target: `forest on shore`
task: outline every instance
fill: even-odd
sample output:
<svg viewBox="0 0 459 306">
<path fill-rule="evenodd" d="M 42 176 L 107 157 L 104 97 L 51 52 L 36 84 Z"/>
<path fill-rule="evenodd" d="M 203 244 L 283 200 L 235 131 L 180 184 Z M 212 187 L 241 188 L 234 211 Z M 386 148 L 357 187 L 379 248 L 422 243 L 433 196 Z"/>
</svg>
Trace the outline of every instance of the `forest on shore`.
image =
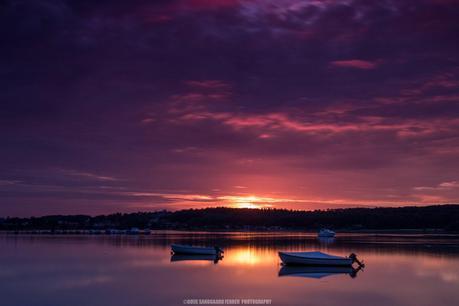
<svg viewBox="0 0 459 306">
<path fill-rule="evenodd" d="M 121 213 L 95 216 L 83 215 L 58 215 L 24 218 L 0 218 L 0 230 L 38 230 L 42 229 L 51 230 L 102 229 L 126 229 L 133 228 L 193 230 L 316 230 L 320 228 L 330 228 L 340 230 L 369 230 L 412 229 L 435 229 L 449 231 L 459 231 L 459 205 L 452 204 L 450 205 L 438 205 L 419 207 L 407 207 L 389 208 L 385 207 L 375 208 L 355 208 L 320 210 L 308 211 L 280 209 L 251 209 L 222 207 L 171 211 L 164 210 L 151 212 Z"/>
</svg>

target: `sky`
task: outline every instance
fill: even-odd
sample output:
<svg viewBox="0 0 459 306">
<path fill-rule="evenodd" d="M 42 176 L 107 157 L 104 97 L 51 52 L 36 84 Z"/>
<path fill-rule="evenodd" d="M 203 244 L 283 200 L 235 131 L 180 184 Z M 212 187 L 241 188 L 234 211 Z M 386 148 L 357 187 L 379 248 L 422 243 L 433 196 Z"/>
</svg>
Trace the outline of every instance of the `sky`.
<svg viewBox="0 0 459 306">
<path fill-rule="evenodd" d="M 459 0 L 303 0 L 184 0 L 128 1 L 2 0 L 0 6 L 0 216 L 24 216 L 54 214 L 99 214 L 166 209 L 172 210 L 213 206 L 309 209 L 363 206 L 396 206 L 459 203 Z"/>
</svg>

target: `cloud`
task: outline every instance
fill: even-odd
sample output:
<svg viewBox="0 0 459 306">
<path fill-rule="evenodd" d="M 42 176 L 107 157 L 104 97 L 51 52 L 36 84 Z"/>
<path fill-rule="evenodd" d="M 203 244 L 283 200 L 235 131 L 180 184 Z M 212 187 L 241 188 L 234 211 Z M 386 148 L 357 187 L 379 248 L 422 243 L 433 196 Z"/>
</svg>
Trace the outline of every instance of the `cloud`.
<svg viewBox="0 0 459 306">
<path fill-rule="evenodd" d="M 170 193 L 148 192 L 123 192 L 119 194 L 121 195 L 125 195 L 137 197 L 160 197 L 169 200 L 174 200 L 193 201 L 191 202 L 200 201 L 206 201 L 213 200 L 214 198 L 208 195 L 190 194 L 178 194 Z"/>
<path fill-rule="evenodd" d="M 212 9 L 225 8 L 229 8 L 234 7 L 240 4 L 241 0 L 186 0 L 184 1 L 182 0 L 181 3 L 186 6 L 195 9 Z"/>
<path fill-rule="evenodd" d="M 231 85 L 229 83 L 219 80 L 189 80 L 184 83 L 191 87 L 200 89 L 209 90 L 227 90 L 231 89 Z"/>
<path fill-rule="evenodd" d="M 350 59 L 352 60 L 343 60 L 333 61 L 329 64 L 334 67 L 345 68 L 351 68 L 363 70 L 370 70 L 375 69 L 379 66 L 379 62 L 377 61 L 371 61 L 355 59 Z"/>
<path fill-rule="evenodd" d="M 434 186 L 422 186 L 412 188 L 416 192 L 415 195 L 421 202 L 426 203 L 453 203 L 458 201 L 459 197 L 457 196 L 457 192 L 459 189 L 459 181 L 446 181 L 438 184 Z"/>
<path fill-rule="evenodd" d="M 2 172 L 0 214 L 51 211 L 57 213 L 65 207 L 69 211 L 108 212 L 138 208 L 153 209 L 174 203 L 174 207 L 200 207 L 215 199 L 174 200 L 170 197 L 115 194 L 109 191 L 140 192 L 162 191 L 169 194 L 208 195 L 208 190 L 220 190 L 209 196 L 241 196 L 233 186 L 242 185 L 259 197 L 307 199 L 325 205 L 335 201 L 341 203 L 425 203 L 418 193 L 455 200 L 459 190 L 440 183 L 453 182 L 458 168 L 459 80 L 457 41 L 458 1 L 420 1 L 413 5 L 408 1 L 302 1 L 294 0 L 272 1 L 181 1 L 79 1 L 43 0 L 32 4 L 22 1 L 5 1 L 0 25 L 4 30 L 0 52 L 0 80 L 7 90 L 0 92 L 2 107 L 0 129 Z M 46 169 L 71 169 L 67 173 Z"/>
<path fill-rule="evenodd" d="M 399 121 L 387 120 L 383 117 L 369 116 L 354 117 L 352 121 L 333 121 L 333 115 L 329 118 L 326 114 L 303 116 L 294 116 L 288 112 L 282 112 L 254 115 L 225 112 L 199 111 L 192 110 L 190 113 L 180 114 L 179 118 L 175 122 L 179 124 L 194 121 L 212 120 L 231 127 L 237 131 L 248 129 L 254 129 L 261 132 L 257 137 L 268 139 L 273 136 L 266 131 L 278 132 L 286 131 L 316 135 L 324 134 L 333 135 L 345 133 L 351 133 L 362 132 L 366 133 L 381 132 L 391 132 L 402 138 L 427 136 L 437 133 L 441 133 L 454 132 L 459 126 L 459 121 L 453 118 L 445 121 L 444 119 L 427 122 L 423 120 L 411 120 Z"/>
<path fill-rule="evenodd" d="M 114 177 L 100 175 L 88 172 L 84 172 L 76 170 L 62 169 L 59 171 L 61 172 L 68 176 L 83 178 L 99 181 L 117 181 L 118 179 Z"/>
<path fill-rule="evenodd" d="M 459 181 L 447 181 L 449 182 L 444 182 L 440 183 L 436 186 L 422 186 L 412 188 L 415 190 L 422 191 L 428 190 L 429 191 L 447 190 L 459 188 Z"/>
<path fill-rule="evenodd" d="M 207 103 L 226 102 L 232 97 L 232 87 L 229 83 L 219 80 L 189 80 L 184 82 L 186 89 L 180 93 L 171 95 L 168 102 L 170 105 L 169 110 L 173 112 L 182 112 L 186 110 L 191 110 L 196 109 L 196 105 Z"/>
<path fill-rule="evenodd" d="M 0 180 L 0 186 L 5 186 L 14 185 L 20 183 L 20 181 L 14 180 Z"/>
<path fill-rule="evenodd" d="M 459 188 L 459 181 L 450 181 L 448 182 L 444 182 L 439 184 L 438 187 L 441 188 L 451 189 L 454 188 Z"/>
</svg>

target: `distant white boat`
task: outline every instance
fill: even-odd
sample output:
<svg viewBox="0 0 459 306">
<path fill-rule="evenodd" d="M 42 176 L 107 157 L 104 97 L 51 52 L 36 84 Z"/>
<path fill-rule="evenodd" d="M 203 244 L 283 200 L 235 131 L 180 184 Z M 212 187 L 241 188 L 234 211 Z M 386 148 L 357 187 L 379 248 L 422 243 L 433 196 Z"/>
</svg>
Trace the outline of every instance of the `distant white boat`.
<svg viewBox="0 0 459 306">
<path fill-rule="evenodd" d="M 218 247 L 197 247 L 193 246 L 185 245 L 172 244 L 171 247 L 173 253 L 178 254 L 192 254 L 213 255 L 217 255 L 224 252 L 222 249 Z"/>
<path fill-rule="evenodd" d="M 128 232 L 128 234 L 135 235 L 136 235 L 140 234 L 140 229 L 135 227 L 131 228 Z"/>
<path fill-rule="evenodd" d="M 336 233 L 334 231 L 327 229 L 321 229 L 318 233 L 318 237 L 325 237 L 329 238 L 331 237 L 335 237 Z"/>
<path fill-rule="evenodd" d="M 279 256 L 285 265 L 307 265 L 330 266 L 351 266 L 357 257 L 353 254 L 349 257 L 344 257 L 326 254 L 321 252 L 279 252 Z"/>
</svg>

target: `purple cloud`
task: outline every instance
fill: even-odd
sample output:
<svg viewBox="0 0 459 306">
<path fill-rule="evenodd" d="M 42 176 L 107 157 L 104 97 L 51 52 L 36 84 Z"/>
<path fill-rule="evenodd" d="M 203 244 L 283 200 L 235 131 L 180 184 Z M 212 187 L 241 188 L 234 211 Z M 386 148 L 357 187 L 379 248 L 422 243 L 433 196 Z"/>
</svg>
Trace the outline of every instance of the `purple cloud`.
<svg viewBox="0 0 459 306">
<path fill-rule="evenodd" d="M 330 64 L 331 66 L 343 68 L 352 68 L 365 70 L 374 69 L 378 67 L 379 65 L 378 61 L 369 61 L 356 59 L 352 59 L 350 60 L 346 60 L 332 61 Z"/>
</svg>

